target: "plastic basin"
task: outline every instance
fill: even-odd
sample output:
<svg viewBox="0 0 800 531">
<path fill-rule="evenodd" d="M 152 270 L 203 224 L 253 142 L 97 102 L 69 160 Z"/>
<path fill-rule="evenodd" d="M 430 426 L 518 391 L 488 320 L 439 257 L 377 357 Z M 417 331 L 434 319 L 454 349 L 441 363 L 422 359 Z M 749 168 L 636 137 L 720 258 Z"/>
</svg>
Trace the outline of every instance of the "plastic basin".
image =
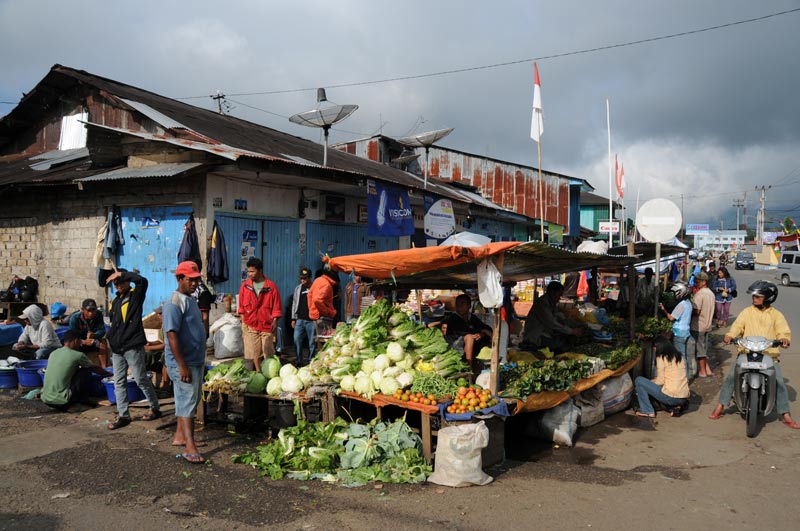
<svg viewBox="0 0 800 531">
<path fill-rule="evenodd" d="M 0 389 L 16 389 L 18 386 L 18 378 L 16 370 L 13 368 L 2 368 L 0 371 Z"/>
<path fill-rule="evenodd" d="M 48 360 L 28 360 L 17 363 L 16 368 L 16 373 L 18 381 L 18 385 L 21 387 L 43 387 L 43 376 L 40 370 L 47 367 Z"/>
<path fill-rule="evenodd" d="M 127 378 L 127 384 L 128 402 L 131 403 L 144 400 L 145 396 L 141 389 L 138 386 L 133 378 Z M 113 377 L 107 377 L 102 379 L 102 383 L 105 387 L 105 391 L 109 400 L 112 404 L 116 404 L 115 387 Z"/>
</svg>

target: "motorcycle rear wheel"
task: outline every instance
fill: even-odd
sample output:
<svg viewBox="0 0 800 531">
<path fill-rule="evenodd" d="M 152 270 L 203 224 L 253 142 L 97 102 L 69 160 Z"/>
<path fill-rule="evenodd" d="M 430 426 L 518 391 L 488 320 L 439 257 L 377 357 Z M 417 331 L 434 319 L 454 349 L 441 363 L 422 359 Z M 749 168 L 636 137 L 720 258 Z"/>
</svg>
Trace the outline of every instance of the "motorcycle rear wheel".
<svg viewBox="0 0 800 531">
<path fill-rule="evenodd" d="M 747 436 L 751 438 L 756 435 L 757 427 L 757 422 L 759 410 L 759 389 L 755 388 L 749 388 L 749 394 L 746 418 L 747 422 Z"/>
</svg>

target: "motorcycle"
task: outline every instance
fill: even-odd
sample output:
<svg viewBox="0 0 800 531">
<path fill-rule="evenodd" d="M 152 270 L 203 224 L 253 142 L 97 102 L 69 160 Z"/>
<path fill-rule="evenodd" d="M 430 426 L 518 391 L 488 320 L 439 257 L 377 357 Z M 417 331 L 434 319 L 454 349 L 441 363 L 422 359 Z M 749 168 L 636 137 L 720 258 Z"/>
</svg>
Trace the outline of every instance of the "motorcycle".
<svg viewBox="0 0 800 531">
<path fill-rule="evenodd" d="M 755 437 L 757 428 L 758 417 L 767 415 L 773 411 L 776 399 L 776 372 L 772 357 L 763 352 L 768 349 L 782 345 L 780 340 L 771 340 L 758 336 L 750 336 L 736 339 L 733 343 L 746 350 L 737 356 L 734 372 L 734 401 L 740 413 L 747 423 L 746 433 L 748 437 Z"/>
</svg>

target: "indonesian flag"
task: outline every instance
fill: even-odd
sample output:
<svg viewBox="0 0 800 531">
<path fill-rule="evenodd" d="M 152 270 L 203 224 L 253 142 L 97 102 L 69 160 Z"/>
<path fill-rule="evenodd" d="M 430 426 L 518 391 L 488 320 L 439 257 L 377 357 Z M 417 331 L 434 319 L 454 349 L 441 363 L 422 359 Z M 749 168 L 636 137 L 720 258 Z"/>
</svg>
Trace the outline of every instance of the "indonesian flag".
<svg viewBox="0 0 800 531">
<path fill-rule="evenodd" d="M 535 81 L 533 101 L 533 109 L 531 129 L 531 137 L 534 141 L 539 142 L 543 131 L 543 119 L 541 99 L 541 88 L 539 76 L 538 67 L 536 63 L 534 63 L 535 75 Z"/>
<path fill-rule="evenodd" d="M 624 164 L 619 166 L 615 155 L 615 182 L 617 191 L 620 198 L 624 198 L 624 189 L 625 185 L 624 176 Z"/>
</svg>

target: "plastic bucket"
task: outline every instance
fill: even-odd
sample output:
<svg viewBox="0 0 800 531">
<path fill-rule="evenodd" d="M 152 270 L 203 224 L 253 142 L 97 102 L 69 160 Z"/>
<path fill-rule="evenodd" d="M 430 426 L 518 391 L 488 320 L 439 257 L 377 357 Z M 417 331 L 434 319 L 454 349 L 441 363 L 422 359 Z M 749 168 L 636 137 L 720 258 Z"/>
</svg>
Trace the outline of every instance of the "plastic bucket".
<svg viewBox="0 0 800 531">
<path fill-rule="evenodd" d="M 145 395 L 138 386 L 133 378 L 127 378 L 127 386 L 128 402 L 131 403 L 140 401 L 145 399 Z M 112 404 L 116 404 L 115 387 L 113 377 L 102 378 L 102 383 L 105 387 L 105 391 L 109 400 Z"/>
<path fill-rule="evenodd" d="M 47 368 L 48 360 L 28 360 L 17 363 L 16 368 L 16 373 L 18 381 L 18 385 L 21 387 L 43 387 L 43 376 L 39 369 Z"/>
<path fill-rule="evenodd" d="M 18 385 L 18 379 L 16 370 L 13 368 L 2 368 L 0 371 L 0 389 L 16 389 Z"/>
<path fill-rule="evenodd" d="M 91 377 L 89 387 L 89 391 L 90 396 L 103 396 L 107 394 L 106 388 L 103 381 L 104 377 L 91 371 L 90 375 Z M 111 367 L 104 368 L 109 372 L 113 372 Z M 113 381 L 112 384 L 112 394 L 113 392 Z"/>
</svg>

